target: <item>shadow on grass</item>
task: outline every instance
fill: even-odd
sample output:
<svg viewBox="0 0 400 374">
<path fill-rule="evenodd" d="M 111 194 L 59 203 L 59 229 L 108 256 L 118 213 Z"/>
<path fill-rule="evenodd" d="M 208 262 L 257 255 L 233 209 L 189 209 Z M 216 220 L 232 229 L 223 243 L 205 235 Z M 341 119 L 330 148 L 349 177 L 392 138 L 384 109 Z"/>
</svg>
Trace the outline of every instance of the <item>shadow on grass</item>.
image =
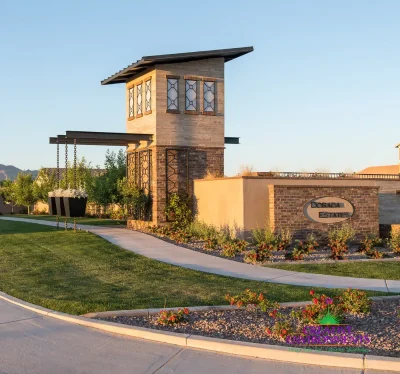
<svg viewBox="0 0 400 374">
<path fill-rule="evenodd" d="M 57 228 L 49 226 L 45 226 L 40 224 L 11 221 L 3 220 L 0 219 L 0 235 L 11 234 L 21 234 L 32 233 L 47 232 L 56 231 Z"/>
</svg>

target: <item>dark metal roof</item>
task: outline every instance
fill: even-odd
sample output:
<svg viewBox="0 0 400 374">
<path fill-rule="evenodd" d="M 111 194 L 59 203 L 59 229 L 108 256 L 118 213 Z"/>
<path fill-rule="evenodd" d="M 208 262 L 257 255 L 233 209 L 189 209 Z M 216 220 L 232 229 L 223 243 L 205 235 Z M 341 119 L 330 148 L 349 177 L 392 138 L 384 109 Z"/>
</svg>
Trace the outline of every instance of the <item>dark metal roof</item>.
<svg viewBox="0 0 400 374">
<path fill-rule="evenodd" d="M 55 137 L 49 137 L 49 144 L 74 144 L 75 140 L 77 145 L 89 145 L 112 146 L 127 146 L 130 144 L 138 143 L 141 141 L 153 141 L 153 134 L 143 134 L 121 133 L 98 132 L 80 131 L 66 131 L 66 135 L 58 135 Z M 239 144 L 239 137 L 224 137 L 224 144 Z"/>
<path fill-rule="evenodd" d="M 223 57 L 225 62 L 226 62 L 251 52 L 255 49 L 251 46 L 249 47 L 235 48 L 193 52 L 161 55 L 146 56 L 111 76 L 101 82 L 102 85 L 124 83 L 148 68 L 158 64 L 177 63 L 212 58 Z"/>
<path fill-rule="evenodd" d="M 138 143 L 141 141 L 151 141 L 154 135 L 150 134 L 143 134 L 121 133 L 93 132 L 83 131 L 66 131 L 66 135 L 59 135 L 56 137 L 50 137 L 50 144 L 73 144 L 76 139 L 76 144 L 83 145 L 92 145 L 115 146 L 128 146 L 129 144 Z"/>
</svg>

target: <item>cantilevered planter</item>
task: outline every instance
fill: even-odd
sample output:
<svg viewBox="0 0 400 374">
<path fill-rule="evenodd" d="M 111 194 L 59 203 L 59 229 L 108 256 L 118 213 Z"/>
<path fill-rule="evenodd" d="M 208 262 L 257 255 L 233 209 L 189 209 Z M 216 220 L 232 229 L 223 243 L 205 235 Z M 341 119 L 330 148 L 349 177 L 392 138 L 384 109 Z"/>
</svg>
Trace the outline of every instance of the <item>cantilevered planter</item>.
<svg viewBox="0 0 400 374">
<path fill-rule="evenodd" d="M 64 204 L 65 208 L 65 213 L 66 217 L 84 217 L 85 215 L 87 200 L 87 198 L 67 197 L 63 197 Z"/>
<path fill-rule="evenodd" d="M 63 197 L 57 197 L 53 198 L 55 199 L 56 208 L 56 212 L 58 216 L 65 216 L 65 209 Z"/>
<path fill-rule="evenodd" d="M 56 199 L 55 197 L 48 197 L 49 215 L 55 215 L 57 214 Z"/>
</svg>

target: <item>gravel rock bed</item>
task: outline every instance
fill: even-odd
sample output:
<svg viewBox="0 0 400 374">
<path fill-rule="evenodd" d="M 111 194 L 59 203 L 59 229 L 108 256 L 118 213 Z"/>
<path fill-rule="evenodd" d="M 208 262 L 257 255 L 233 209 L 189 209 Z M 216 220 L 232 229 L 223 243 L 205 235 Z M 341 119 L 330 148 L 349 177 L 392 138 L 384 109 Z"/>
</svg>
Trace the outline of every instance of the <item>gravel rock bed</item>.
<svg viewBox="0 0 400 374">
<path fill-rule="evenodd" d="M 265 313 L 256 313 L 241 309 L 224 311 L 190 312 L 188 321 L 180 323 L 174 326 L 163 326 L 157 324 L 157 315 L 146 317 L 120 317 L 104 318 L 103 320 L 124 324 L 160 330 L 182 333 L 247 342 L 305 348 L 290 344 L 267 335 L 265 331 L 266 327 L 272 327 L 274 320 Z M 364 351 L 364 353 L 381 356 L 400 357 L 400 316 L 400 299 L 373 302 L 371 314 L 356 316 L 347 315 L 343 323 L 351 326 L 353 334 L 366 333 L 370 339 L 371 343 L 360 346 Z M 315 347 L 311 345 L 307 348 L 322 350 L 333 350 L 340 347 Z M 354 353 L 354 347 L 341 346 L 340 351 Z M 291 310 L 300 308 L 282 308 L 281 312 L 289 314 Z"/>
<path fill-rule="evenodd" d="M 351 260 L 356 261 L 382 261 L 382 259 L 373 259 L 362 253 L 357 252 L 359 246 L 350 246 L 346 257 L 342 260 L 335 260 L 330 257 L 331 252 L 329 248 L 322 246 L 309 255 L 305 255 L 303 260 L 299 261 L 294 261 L 285 259 L 285 251 L 272 251 L 272 257 L 264 264 L 294 263 L 327 263 L 342 262 Z M 241 253 L 232 258 L 230 257 L 223 256 L 221 250 L 208 250 L 204 249 L 204 241 L 198 240 L 187 243 L 178 243 L 165 236 L 158 235 L 147 231 L 141 231 L 144 233 L 178 246 L 193 250 L 199 252 L 234 261 L 240 262 L 244 262 L 244 253 Z M 389 248 L 383 247 L 376 247 L 380 252 L 384 253 L 384 260 L 395 260 L 400 259 L 400 257 L 395 255 Z M 254 249 L 256 248 L 248 245 L 247 250 Z"/>
</svg>

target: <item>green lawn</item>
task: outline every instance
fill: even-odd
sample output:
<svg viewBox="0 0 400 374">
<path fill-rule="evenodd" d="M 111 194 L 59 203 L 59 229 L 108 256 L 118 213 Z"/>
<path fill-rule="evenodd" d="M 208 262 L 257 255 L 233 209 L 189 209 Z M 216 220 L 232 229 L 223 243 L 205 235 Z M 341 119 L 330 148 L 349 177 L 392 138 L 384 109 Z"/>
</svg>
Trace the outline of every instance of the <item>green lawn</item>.
<svg viewBox="0 0 400 374">
<path fill-rule="evenodd" d="M 34 224 L 0 220 L 0 290 L 19 298 L 49 308 L 73 314 L 81 314 L 97 311 L 157 307 L 163 307 L 165 302 L 168 307 L 179 306 L 210 305 L 225 304 L 224 295 L 229 292 L 235 294 L 249 288 L 259 292 L 267 292 L 270 298 L 281 302 L 308 300 L 310 288 L 243 280 L 204 273 L 169 265 L 134 254 L 108 242 L 90 233 L 79 231 L 75 233 L 71 230 L 66 232 L 52 227 Z M 319 292 L 324 292 L 331 296 L 338 294 L 339 290 L 314 288 Z M 369 292 L 369 295 L 382 295 L 385 293 Z"/>
<path fill-rule="evenodd" d="M 120 225 L 125 226 L 127 221 L 121 220 L 104 219 L 96 218 L 88 218 L 76 218 L 78 224 L 82 224 L 98 226 L 113 225 Z M 56 216 L 42 215 L 35 215 L 19 214 L 7 215 L 9 217 L 42 220 L 51 221 L 56 221 Z M 64 223 L 65 217 L 60 217 L 60 223 Z M 73 218 L 68 218 L 68 222 L 71 223 L 73 222 Z"/>
<path fill-rule="evenodd" d="M 293 264 L 271 265 L 267 265 L 265 266 L 281 269 L 300 272 L 323 274 L 332 275 L 352 277 L 394 280 L 400 280 L 400 262 L 395 261 L 391 262 L 387 261 L 381 262 L 348 262 L 344 261 L 345 262 L 325 264 Z"/>
</svg>

